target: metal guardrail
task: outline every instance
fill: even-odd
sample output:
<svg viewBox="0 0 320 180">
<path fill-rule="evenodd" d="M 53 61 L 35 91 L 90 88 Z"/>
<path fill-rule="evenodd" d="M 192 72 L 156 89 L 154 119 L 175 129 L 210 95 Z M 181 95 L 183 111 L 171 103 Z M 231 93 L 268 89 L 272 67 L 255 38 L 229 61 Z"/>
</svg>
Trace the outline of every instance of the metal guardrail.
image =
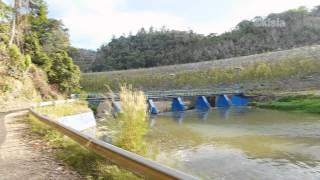
<svg viewBox="0 0 320 180">
<path fill-rule="evenodd" d="M 71 128 L 65 126 L 60 123 L 40 114 L 30 108 L 29 110 L 31 114 L 41 121 L 53 128 L 66 135 L 80 144 L 116 164 L 129 170 L 138 175 L 147 179 L 174 179 L 193 180 L 200 179 L 190 175 L 160 164 L 150 160 L 138 155 L 99 140 L 92 138 L 86 135 Z"/>
</svg>

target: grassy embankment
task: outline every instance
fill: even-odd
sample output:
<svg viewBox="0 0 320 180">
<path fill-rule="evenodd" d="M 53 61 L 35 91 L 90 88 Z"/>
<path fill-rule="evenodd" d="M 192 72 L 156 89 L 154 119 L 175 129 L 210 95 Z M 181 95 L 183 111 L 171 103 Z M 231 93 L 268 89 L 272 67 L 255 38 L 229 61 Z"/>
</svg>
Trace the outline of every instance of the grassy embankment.
<svg viewBox="0 0 320 180">
<path fill-rule="evenodd" d="M 86 149 L 71 139 L 65 136 L 41 122 L 31 115 L 28 116 L 28 121 L 31 125 L 32 131 L 40 135 L 44 140 L 48 142 L 49 146 L 55 149 L 55 154 L 57 158 L 62 160 L 68 164 L 76 170 L 87 179 L 141 179 L 130 172 L 120 168 L 96 154 Z M 69 115 L 81 112 L 89 111 L 85 103 L 78 103 L 74 104 L 69 104 L 38 108 L 37 111 L 41 112 L 41 113 L 53 118 Z"/>
<path fill-rule="evenodd" d="M 279 80 L 292 77 L 293 76 L 307 76 L 315 73 L 319 73 L 320 65 L 320 58 L 303 56 L 299 57 L 298 56 L 284 59 L 280 59 L 266 62 L 267 61 L 255 61 L 251 63 L 245 62 L 242 64 L 238 62 L 234 61 L 227 65 L 221 60 L 214 65 L 204 64 L 203 67 L 193 69 L 184 65 L 171 66 L 167 67 L 168 71 L 166 71 L 166 67 L 140 70 L 123 71 L 113 72 L 83 74 L 81 84 L 84 90 L 88 92 L 103 92 L 106 84 L 117 91 L 119 88 L 119 84 L 131 84 L 135 87 L 145 89 L 172 89 L 195 88 L 218 87 L 222 85 L 233 85 L 238 79 L 234 68 L 240 65 L 244 68 L 240 73 L 239 79 L 242 83 L 251 82 L 258 82 Z"/>
<path fill-rule="evenodd" d="M 262 108 L 273 109 L 289 111 L 301 112 L 306 113 L 313 113 L 320 114 L 320 97 L 318 96 L 306 95 L 303 95 L 299 96 L 292 96 L 284 97 L 280 99 L 275 101 L 263 102 L 256 102 L 251 105 Z"/>
<path fill-rule="evenodd" d="M 41 114 L 47 115 L 49 117 L 54 119 L 56 118 L 82 113 L 91 111 L 90 110 L 90 108 L 88 106 L 87 102 L 81 101 L 79 102 L 77 102 L 68 104 L 64 104 L 52 106 L 37 107 L 36 110 L 38 112 Z"/>
</svg>

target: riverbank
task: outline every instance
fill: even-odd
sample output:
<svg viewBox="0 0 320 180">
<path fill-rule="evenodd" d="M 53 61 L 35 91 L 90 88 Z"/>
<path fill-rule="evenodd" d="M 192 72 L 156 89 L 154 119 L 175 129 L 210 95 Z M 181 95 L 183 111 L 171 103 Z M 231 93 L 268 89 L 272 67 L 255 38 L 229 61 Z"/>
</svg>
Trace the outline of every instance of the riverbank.
<svg viewBox="0 0 320 180">
<path fill-rule="evenodd" d="M 273 109 L 287 111 L 293 111 L 298 112 L 309 113 L 320 114 L 320 96 L 314 95 L 293 95 L 289 96 L 284 96 L 279 98 L 275 100 L 268 100 L 264 102 L 263 101 L 259 102 L 253 102 L 251 105 L 256 107 L 268 109 Z"/>
</svg>

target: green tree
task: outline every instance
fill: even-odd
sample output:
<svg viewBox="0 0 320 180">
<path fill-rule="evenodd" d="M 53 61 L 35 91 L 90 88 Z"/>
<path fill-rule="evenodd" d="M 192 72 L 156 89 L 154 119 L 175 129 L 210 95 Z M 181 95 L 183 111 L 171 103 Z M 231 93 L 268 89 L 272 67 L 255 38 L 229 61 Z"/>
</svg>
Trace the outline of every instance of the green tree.
<svg viewBox="0 0 320 180">
<path fill-rule="evenodd" d="M 61 51 L 54 54 L 52 56 L 53 63 L 50 72 L 48 73 L 49 83 L 58 85 L 60 91 L 64 92 L 71 93 L 78 90 L 79 86 L 80 76 L 80 71 L 78 66 L 74 65 L 72 60 L 65 51 Z"/>
<path fill-rule="evenodd" d="M 39 66 L 47 72 L 49 83 L 58 86 L 58 89 L 62 92 L 70 93 L 79 89 L 80 73 L 79 68 L 74 64 L 72 59 L 68 54 L 70 44 L 69 40 L 68 31 L 64 26 L 62 22 L 55 19 L 51 19 L 47 17 L 48 12 L 48 8 L 46 3 L 42 0 L 38 0 L 36 4 L 30 4 L 30 9 L 29 20 L 31 28 L 29 32 L 25 34 L 24 51 L 30 55 L 33 63 Z"/>
<path fill-rule="evenodd" d="M 239 23 L 233 30 L 219 35 L 212 33 L 207 36 L 200 35 L 190 31 L 181 31 L 169 30 L 165 28 L 157 30 L 151 27 L 149 31 L 143 28 L 134 35 L 124 36 L 117 38 L 113 38 L 111 42 L 103 45 L 98 49 L 96 59 L 93 67 L 93 71 L 115 70 L 152 67 L 212 60 L 243 56 L 296 47 L 316 44 L 320 44 L 319 7 L 315 7 L 313 10 L 309 11 L 304 7 L 299 8 L 275 14 L 271 14 L 266 17 L 257 17 L 251 20 L 245 20 Z M 257 26 L 257 21 L 270 22 L 269 26 Z M 273 22 L 281 20 L 282 26 Z"/>
</svg>

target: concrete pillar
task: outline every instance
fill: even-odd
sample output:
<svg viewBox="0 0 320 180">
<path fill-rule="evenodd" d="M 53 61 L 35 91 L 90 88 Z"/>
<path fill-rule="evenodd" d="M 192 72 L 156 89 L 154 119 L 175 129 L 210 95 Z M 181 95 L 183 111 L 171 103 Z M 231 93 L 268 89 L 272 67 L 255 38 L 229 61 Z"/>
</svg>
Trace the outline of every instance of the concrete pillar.
<svg viewBox="0 0 320 180">
<path fill-rule="evenodd" d="M 198 98 L 197 96 L 196 105 L 196 109 L 201 111 L 205 111 L 210 109 L 211 107 L 206 97 L 204 96 L 199 96 Z"/>
<path fill-rule="evenodd" d="M 186 109 L 185 103 L 183 101 L 181 97 L 175 97 L 177 98 L 173 98 L 172 105 L 172 112 L 178 112 L 185 111 Z"/>
<path fill-rule="evenodd" d="M 117 112 L 122 112 L 122 110 L 121 105 L 119 101 L 112 101 L 112 105 L 114 112 L 119 113 Z"/>
<path fill-rule="evenodd" d="M 227 95 L 219 95 L 217 98 L 216 107 L 225 108 L 231 106 L 232 104 L 230 100 Z"/>
<path fill-rule="evenodd" d="M 158 114 L 158 110 L 153 100 L 152 99 L 148 99 L 149 110 L 151 114 Z"/>
<path fill-rule="evenodd" d="M 232 101 L 232 105 L 235 106 L 247 106 L 249 102 L 249 98 L 241 94 L 239 95 L 234 95 L 231 100 Z"/>
</svg>

